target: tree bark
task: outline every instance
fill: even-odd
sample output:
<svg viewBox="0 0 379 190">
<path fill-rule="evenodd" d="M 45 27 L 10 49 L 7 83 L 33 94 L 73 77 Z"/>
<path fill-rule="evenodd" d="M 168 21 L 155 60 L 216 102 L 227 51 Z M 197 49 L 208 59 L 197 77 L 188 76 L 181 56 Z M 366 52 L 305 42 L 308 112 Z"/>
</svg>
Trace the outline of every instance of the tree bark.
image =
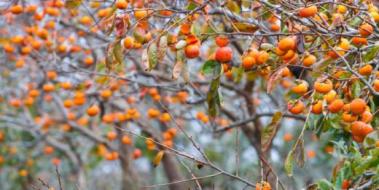
<svg viewBox="0 0 379 190">
<path fill-rule="evenodd" d="M 169 182 L 173 182 L 177 181 L 184 180 L 184 178 L 181 173 L 178 167 L 178 163 L 174 156 L 170 154 L 165 154 L 162 161 L 163 161 L 163 165 L 165 172 L 166 175 L 169 181 Z M 171 184 L 169 187 L 170 190 L 186 190 L 188 189 L 188 185 L 185 183 L 178 183 L 174 184 Z"/>
<path fill-rule="evenodd" d="M 121 131 L 120 126 L 115 128 L 118 134 L 119 149 L 119 153 L 120 155 L 119 159 L 121 166 L 122 171 L 121 184 L 121 189 L 124 190 L 138 190 L 140 189 L 140 185 L 139 176 L 135 169 L 133 169 L 132 160 L 132 150 L 130 146 L 122 143 L 122 136 L 126 134 L 121 133 L 123 132 Z"/>
</svg>

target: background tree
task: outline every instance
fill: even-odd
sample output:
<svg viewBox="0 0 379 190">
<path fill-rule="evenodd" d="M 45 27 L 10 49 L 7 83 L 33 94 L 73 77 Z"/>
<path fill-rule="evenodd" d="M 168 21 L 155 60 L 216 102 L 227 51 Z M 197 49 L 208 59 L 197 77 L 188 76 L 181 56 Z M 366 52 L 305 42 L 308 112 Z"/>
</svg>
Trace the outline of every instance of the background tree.
<svg viewBox="0 0 379 190">
<path fill-rule="evenodd" d="M 0 189 L 125 189 L 275 189 L 377 189 L 379 185 L 379 144 L 378 137 L 379 115 L 378 29 L 379 15 L 377 6 L 372 1 L 320 1 L 178 0 L 65 0 L 29 1 L 14 0 L 1 2 L 0 101 Z"/>
</svg>

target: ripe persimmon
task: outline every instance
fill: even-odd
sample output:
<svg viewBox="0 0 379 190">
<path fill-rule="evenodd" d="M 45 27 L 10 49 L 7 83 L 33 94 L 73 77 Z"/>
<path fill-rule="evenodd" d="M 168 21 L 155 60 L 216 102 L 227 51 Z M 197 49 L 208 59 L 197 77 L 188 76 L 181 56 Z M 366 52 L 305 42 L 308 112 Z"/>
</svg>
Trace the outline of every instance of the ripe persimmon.
<svg viewBox="0 0 379 190">
<path fill-rule="evenodd" d="M 223 62 L 228 62 L 232 60 L 233 52 L 231 48 L 229 47 L 221 47 L 217 48 L 215 55 L 215 59 L 220 62 L 225 63 Z"/>
<path fill-rule="evenodd" d="M 118 9 L 126 9 L 128 5 L 128 2 L 125 0 L 117 0 L 115 4 Z"/>
<path fill-rule="evenodd" d="M 185 47 L 185 54 L 187 58 L 192 59 L 198 57 L 200 54 L 200 49 L 199 45 L 195 44 L 191 44 Z"/>
<path fill-rule="evenodd" d="M 10 7 L 9 10 L 11 13 L 15 14 L 19 14 L 23 12 L 23 7 L 20 5 L 14 5 Z"/>
<path fill-rule="evenodd" d="M 318 100 L 317 102 L 313 104 L 311 108 L 311 112 L 314 114 L 321 114 L 323 110 L 323 105 L 321 100 Z"/>
<path fill-rule="evenodd" d="M 331 82 L 328 78 L 327 80 L 323 82 L 319 81 L 316 81 L 314 84 L 314 90 L 315 88 L 316 92 L 318 92 L 322 94 L 326 94 L 327 93 L 333 89 L 333 85 L 332 80 Z"/>
<path fill-rule="evenodd" d="M 352 40 L 352 44 L 354 44 L 354 45 L 359 47 L 360 46 L 367 45 L 368 43 L 367 38 L 363 37 L 353 37 Z"/>
<path fill-rule="evenodd" d="M 336 99 L 334 100 L 329 104 L 328 109 L 331 113 L 336 113 L 340 111 L 340 109 L 341 111 L 344 105 L 344 103 L 342 99 Z"/>
<path fill-rule="evenodd" d="M 133 48 L 134 46 L 134 38 L 133 38 L 129 36 L 125 37 L 123 40 L 123 44 L 124 48 L 129 49 Z"/>
<path fill-rule="evenodd" d="M 43 85 L 43 90 L 46 92 L 51 92 L 55 90 L 55 86 L 51 83 L 48 83 Z"/>
<path fill-rule="evenodd" d="M 342 115 L 342 119 L 345 123 L 346 122 L 350 123 L 355 121 L 359 118 L 355 115 L 351 114 L 347 112 L 344 112 Z"/>
<path fill-rule="evenodd" d="M 356 121 L 351 124 L 351 132 L 353 136 L 359 136 L 364 138 L 367 135 L 373 131 L 373 128 L 369 125 L 361 121 Z"/>
<path fill-rule="evenodd" d="M 363 113 L 366 109 L 366 103 L 363 99 L 357 98 L 353 100 L 350 104 L 350 108 L 351 112 L 357 115 L 359 115 Z"/>
<path fill-rule="evenodd" d="M 360 72 L 358 73 L 364 76 L 368 76 L 371 75 L 373 68 L 370 64 L 366 64 L 368 65 L 362 66 L 361 69 L 360 67 L 358 71 Z"/>
<path fill-rule="evenodd" d="M 215 38 L 215 42 L 218 47 L 224 47 L 228 45 L 229 43 L 229 39 L 225 36 L 218 36 Z"/>
<path fill-rule="evenodd" d="M 293 135 L 290 133 L 285 133 L 283 137 L 283 140 L 286 142 L 288 142 L 292 140 L 293 139 Z"/>
<path fill-rule="evenodd" d="M 259 51 L 258 53 L 258 57 L 256 57 L 256 61 L 258 64 L 262 64 L 266 63 L 269 58 L 269 54 L 265 51 Z"/>
<path fill-rule="evenodd" d="M 113 131 L 111 131 L 107 133 L 107 139 L 110 141 L 112 141 L 116 139 L 117 137 L 117 133 Z"/>
<path fill-rule="evenodd" d="M 288 110 L 293 114 L 298 114 L 302 113 L 305 109 L 305 107 L 304 103 L 300 100 L 298 101 L 293 104 L 288 104 Z"/>
<path fill-rule="evenodd" d="M 292 87 L 291 91 L 297 94 L 301 95 L 305 94 L 308 90 L 308 86 L 309 86 L 307 82 L 303 80 L 299 82 L 299 84 L 293 87 Z"/>
<path fill-rule="evenodd" d="M 123 144 L 131 145 L 132 144 L 132 140 L 126 135 L 124 135 L 121 140 Z"/>
<path fill-rule="evenodd" d="M 100 109 L 97 105 L 94 105 L 90 106 L 87 110 L 87 114 L 92 117 L 93 116 L 97 115 L 99 113 Z"/>
<path fill-rule="evenodd" d="M 142 155 L 142 151 L 141 150 L 137 148 L 137 150 L 136 148 L 133 152 L 133 158 L 136 159 L 140 158 Z"/>
<path fill-rule="evenodd" d="M 306 7 L 299 10 L 298 15 L 301 17 L 312 17 L 316 15 L 318 11 L 317 6 L 313 5 L 312 6 Z"/>
<path fill-rule="evenodd" d="M 373 119 L 373 115 L 370 111 L 366 111 L 362 113 L 361 116 L 361 120 L 366 123 L 370 123 Z"/>
<path fill-rule="evenodd" d="M 359 32 L 362 37 L 366 37 L 371 35 L 372 34 L 374 30 L 372 26 L 370 24 L 366 23 L 364 24 L 362 24 L 359 28 Z"/>
<path fill-rule="evenodd" d="M 289 50 L 294 50 L 296 47 L 296 42 L 294 38 L 290 37 L 288 37 L 281 39 L 278 43 L 278 47 L 280 50 L 285 52 Z"/>
<path fill-rule="evenodd" d="M 375 90 L 375 91 L 379 92 L 379 79 L 375 79 L 373 85 L 373 86 Z"/>
<path fill-rule="evenodd" d="M 254 65 L 256 62 L 255 58 L 251 56 L 245 56 L 242 60 L 242 67 L 247 70 L 251 69 Z"/>
<path fill-rule="evenodd" d="M 156 109 L 152 108 L 150 108 L 147 110 L 147 114 L 149 118 L 156 118 L 160 115 L 160 111 Z"/>
<path fill-rule="evenodd" d="M 311 55 L 307 55 L 303 60 L 303 65 L 307 67 L 309 67 L 313 65 L 316 61 L 316 57 L 315 56 L 310 54 Z"/>
</svg>

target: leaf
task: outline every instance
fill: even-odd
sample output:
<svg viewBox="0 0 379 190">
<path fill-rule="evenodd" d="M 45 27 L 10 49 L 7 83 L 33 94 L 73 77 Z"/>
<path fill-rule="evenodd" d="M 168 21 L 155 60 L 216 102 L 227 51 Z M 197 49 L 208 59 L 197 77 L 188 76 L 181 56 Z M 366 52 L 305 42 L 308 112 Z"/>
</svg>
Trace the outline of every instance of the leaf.
<svg viewBox="0 0 379 190">
<path fill-rule="evenodd" d="M 184 48 L 187 44 L 188 43 L 184 40 L 181 40 L 177 42 L 175 46 L 176 49 L 178 50 Z"/>
<path fill-rule="evenodd" d="M 164 60 L 166 53 L 168 45 L 167 38 L 167 36 L 165 35 L 161 37 L 160 37 L 158 45 L 158 53 L 157 51 L 158 61 L 160 63 L 162 63 L 163 59 Z"/>
<path fill-rule="evenodd" d="M 357 80 L 352 84 L 352 94 L 354 98 L 358 98 L 360 96 L 361 90 L 360 82 Z"/>
<path fill-rule="evenodd" d="M 220 98 L 218 90 L 220 83 L 220 77 L 217 77 L 211 81 L 209 93 L 208 91 L 207 95 L 208 113 L 211 117 L 215 117 L 218 113 L 219 110 L 218 109 L 220 105 Z"/>
<path fill-rule="evenodd" d="M 228 0 L 227 4 L 226 5 L 227 8 L 231 11 L 238 14 L 241 12 L 241 8 L 240 7 L 237 3 L 236 1 L 232 0 Z"/>
<path fill-rule="evenodd" d="M 189 73 L 185 58 L 184 50 L 180 50 L 176 51 L 176 63 L 174 66 L 172 75 L 173 79 L 177 79 L 181 73 L 183 78 L 186 83 L 189 83 L 190 81 Z"/>
<path fill-rule="evenodd" d="M 319 189 L 322 190 L 329 190 L 334 189 L 333 186 L 333 184 L 328 181 L 329 180 L 324 179 L 320 180 L 317 184 Z"/>
<path fill-rule="evenodd" d="M 197 8 L 197 4 L 193 3 L 195 2 L 190 2 L 187 6 L 187 10 L 191 11 Z"/>
<path fill-rule="evenodd" d="M 220 69 L 216 67 L 221 65 L 216 61 L 214 60 L 209 60 L 207 61 L 203 64 L 203 65 L 201 69 L 201 72 L 204 74 L 208 74 L 215 73 L 215 70 L 219 70 Z"/>
<path fill-rule="evenodd" d="M 176 80 L 179 76 L 182 71 L 184 64 L 181 60 L 180 62 L 176 62 L 176 64 L 174 66 L 172 74 L 172 78 Z"/>
<path fill-rule="evenodd" d="M 122 47 L 120 41 L 121 40 L 117 40 L 114 44 L 113 50 L 113 54 L 115 58 L 115 60 L 119 63 L 117 64 L 122 64 L 123 62 L 124 56 L 122 52 Z"/>
<path fill-rule="evenodd" d="M 142 65 L 144 68 L 144 70 L 148 70 L 149 69 L 149 65 L 148 52 L 147 48 L 143 50 L 142 55 Z"/>
<path fill-rule="evenodd" d="M 115 24 L 116 32 L 116 36 L 120 37 L 124 35 L 126 31 L 125 21 L 123 16 L 119 15 L 117 16 L 116 17 L 114 23 Z"/>
<path fill-rule="evenodd" d="M 293 154 L 292 149 L 288 154 L 286 158 L 284 168 L 285 166 L 285 170 L 288 176 L 292 176 L 293 174 Z"/>
<path fill-rule="evenodd" d="M 149 62 L 148 67 L 149 65 L 148 70 L 151 70 L 157 65 L 158 61 L 158 48 L 156 43 L 152 43 L 148 48 L 148 64 Z"/>
<path fill-rule="evenodd" d="M 363 59 L 364 62 L 368 62 L 374 59 L 378 53 L 379 49 L 379 45 L 375 45 L 375 46 L 368 50 L 366 54 L 364 54 Z"/>
<path fill-rule="evenodd" d="M 69 9 L 73 9 L 79 7 L 81 5 L 82 1 L 83 0 L 66 0 L 65 5 L 65 7 Z"/>
<path fill-rule="evenodd" d="M 304 145 L 304 140 L 302 136 L 301 136 L 294 145 L 291 150 L 288 154 L 286 159 L 285 162 L 285 169 L 288 176 L 292 176 L 293 174 L 293 161 L 295 160 L 297 164 L 301 167 L 303 167 L 305 162 Z"/>
<path fill-rule="evenodd" d="M 106 51 L 106 56 L 105 63 L 107 70 L 112 70 L 113 68 L 114 57 L 111 50 L 113 48 L 112 45 L 113 44 L 109 44 Z"/>
<path fill-rule="evenodd" d="M 183 69 L 182 67 L 182 72 L 183 78 L 186 83 L 190 83 L 190 77 L 187 64 L 184 64 Z"/>
<path fill-rule="evenodd" d="M 259 30 L 259 27 L 255 25 L 250 24 L 241 22 L 234 22 L 233 24 L 235 25 L 240 32 L 255 32 L 258 28 Z"/>
<path fill-rule="evenodd" d="M 164 151 L 162 150 L 160 151 L 159 151 L 156 155 L 153 160 L 153 166 L 156 167 L 160 164 L 162 159 L 164 155 Z"/>
<path fill-rule="evenodd" d="M 233 79 L 234 82 L 238 83 L 240 82 L 242 78 L 244 73 L 244 69 L 241 67 L 232 67 L 232 71 Z"/>
<path fill-rule="evenodd" d="M 262 148 L 265 153 L 268 149 L 270 145 L 278 130 L 279 125 L 283 115 L 282 112 L 275 112 L 272 118 L 272 120 L 270 124 L 266 127 L 264 129 L 262 132 L 262 137 L 261 139 L 263 147 Z"/>
<path fill-rule="evenodd" d="M 304 144 L 304 139 L 302 138 L 298 140 L 300 141 L 299 142 L 295 149 L 295 160 L 298 165 L 298 166 L 303 167 L 305 162 Z"/>
<path fill-rule="evenodd" d="M 271 75 L 267 83 L 267 93 L 271 93 L 275 84 L 282 75 L 283 72 L 286 67 L 287 66 L 283 66 L 281 67 Z"/>
</svg>

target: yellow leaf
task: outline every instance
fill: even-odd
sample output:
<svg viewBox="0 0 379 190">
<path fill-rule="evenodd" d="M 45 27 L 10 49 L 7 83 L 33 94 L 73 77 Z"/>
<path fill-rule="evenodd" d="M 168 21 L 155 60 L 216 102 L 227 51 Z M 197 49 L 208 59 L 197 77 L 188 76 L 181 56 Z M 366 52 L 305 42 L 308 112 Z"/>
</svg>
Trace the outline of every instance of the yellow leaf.
<svg viewBox="0 0 379 190">
<path fill-rule="evenodd" d="M 69 9 L 73 9 L 79 7 L 81 5 L 82 1 L 83 0 L 66 0 L 65 7 Z"/>
<path fill-rule="evenodd" d="M 154 168 L 155 167 L 157 167 L 160 163 L 164 155 L 164 151 L 162 150 L 158 152 L 153 161 Z"/>
</svg>

